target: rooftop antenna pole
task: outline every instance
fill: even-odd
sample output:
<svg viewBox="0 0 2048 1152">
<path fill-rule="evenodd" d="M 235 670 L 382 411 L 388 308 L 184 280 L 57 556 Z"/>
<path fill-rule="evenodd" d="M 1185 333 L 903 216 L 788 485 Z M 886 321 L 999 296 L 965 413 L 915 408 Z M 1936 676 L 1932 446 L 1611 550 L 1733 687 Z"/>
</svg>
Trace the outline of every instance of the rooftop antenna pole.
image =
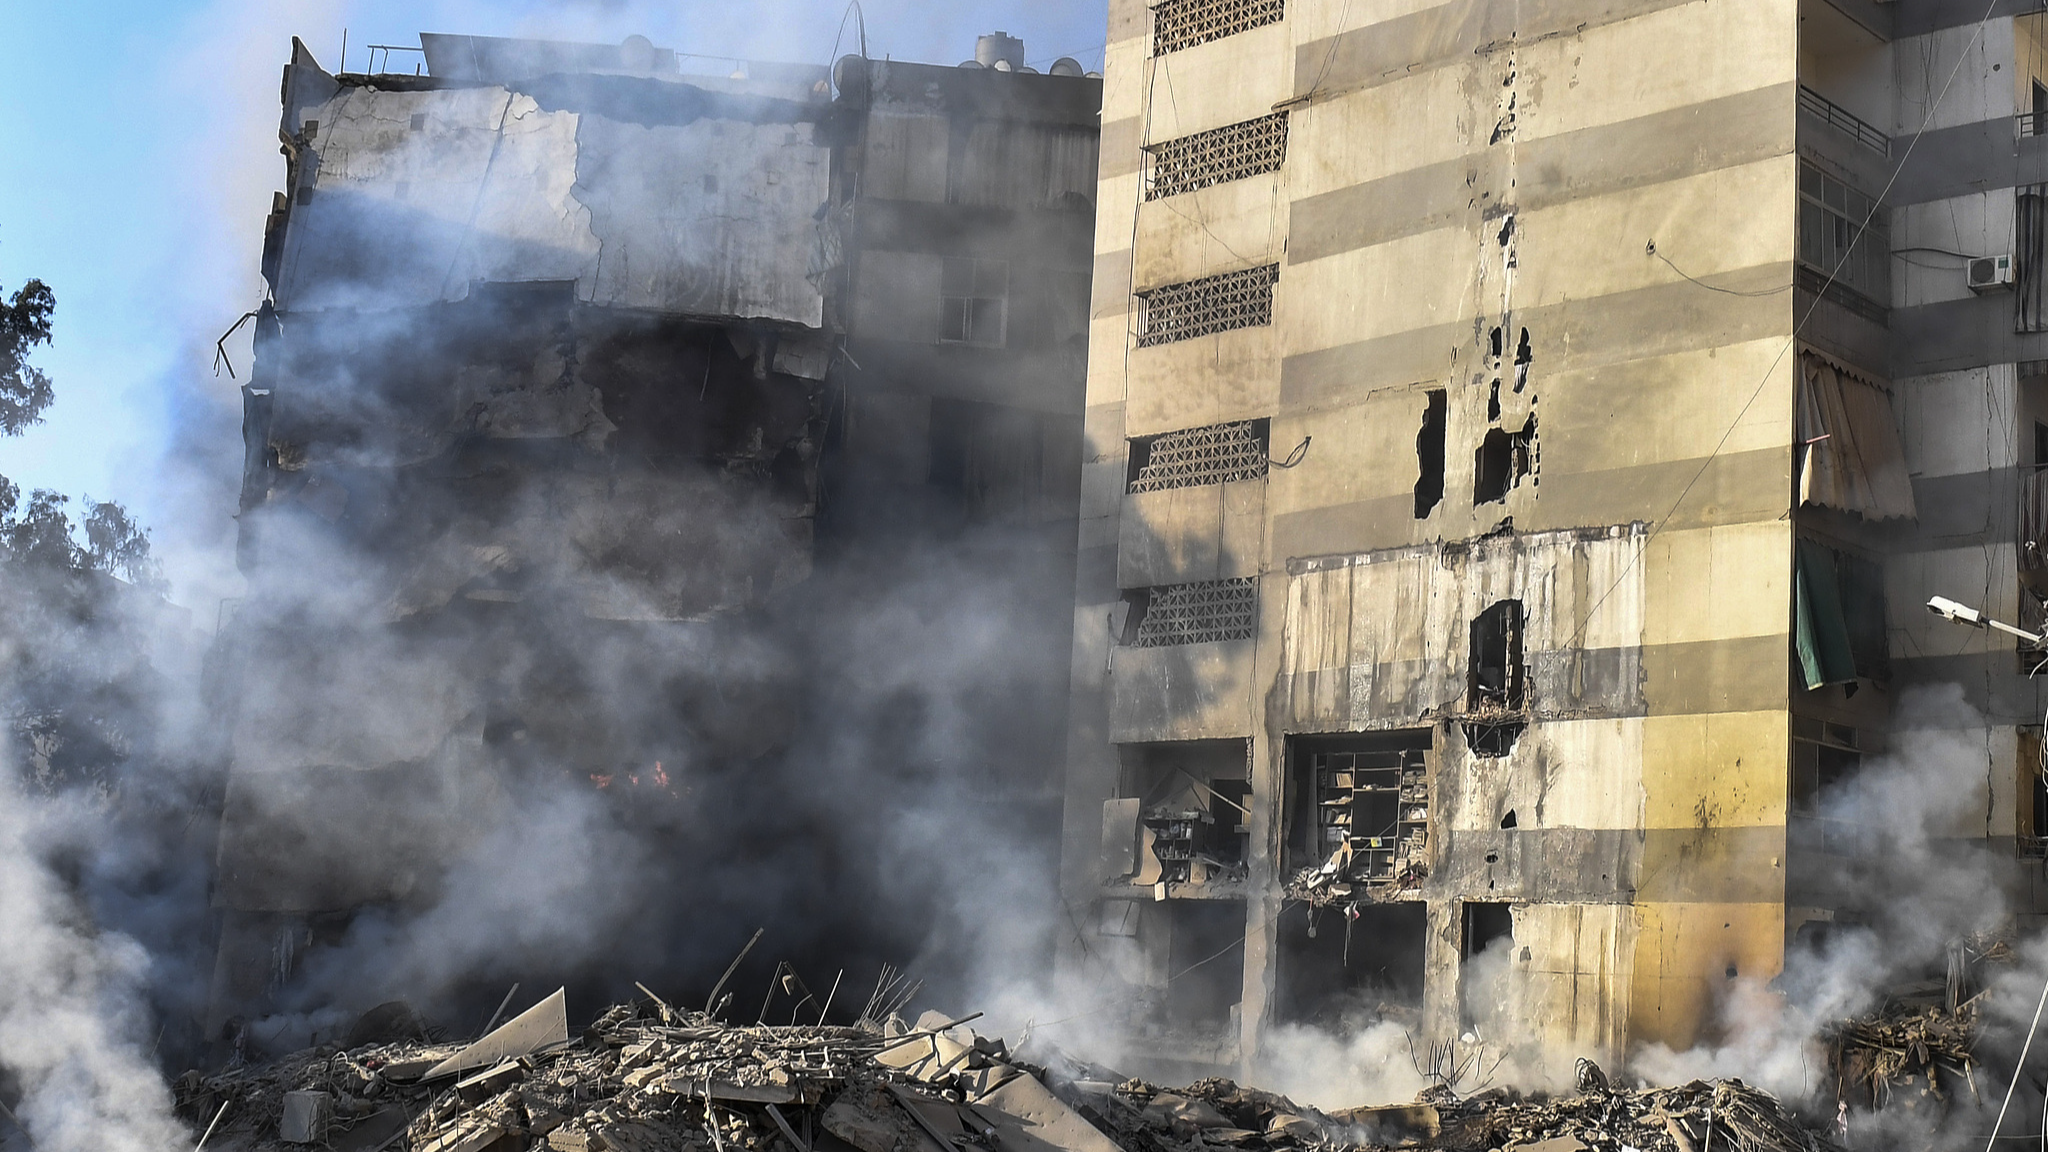
<svg viewBox="0 0 2048 1152">
<path fill-rule="evenodd" d="M 346 62 L 348 30 L 345 26 L 342 37 L 340 61 L 336 70 L 336 75 L 346 72 Z"/>
</svg>

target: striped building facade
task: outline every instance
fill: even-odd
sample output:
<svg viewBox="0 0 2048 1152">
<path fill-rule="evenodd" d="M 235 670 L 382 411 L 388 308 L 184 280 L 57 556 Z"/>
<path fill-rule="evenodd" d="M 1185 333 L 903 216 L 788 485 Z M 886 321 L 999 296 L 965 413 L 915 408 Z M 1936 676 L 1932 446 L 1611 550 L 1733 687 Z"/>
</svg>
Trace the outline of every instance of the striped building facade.
<svg viewBox="0 0 2048 1152">
<path fill-rule="evenodd" d="M 1990 611 L 2019 615 L 2022 448 L 2033 446 L 2021 360 L 2048 360 L 2048 336 L 2011 333 L 2014 293 L 1972 293 L 1959 266 L 1894 274 L 1893 246 L 1933 221 L 1885 189 L 1951 64 L 1964 60 L 1937 126 L 1975 125 L 1940 155 L 2030 148 L 2013 127 L 2027 21 L 1909 0 L 1541 0 L 1112 0 L 1104 101 L 1062 889 L 1080 927 L 1061 951 L 1065 972 L 1113 989 L 1142 1048 L 1185 1068 L 1250 1066 L 1275 1026 L 1397 1020 L 1427 1039 L 1473 1038 L 1549 1066 L 1713 1039 L 1725 998 L 1780 973 L 1788 946 L 1852 911 L 1821 796 L 1884 747 L 1894 703 L 1907 684 L 1974 678 L 1986 768 L 1985 824 L 1942 831 L 1991 846 L 2028 908 L 2025 741 L 2039 711 L 2012 649 L 1954 630 L 1917 606 L 1957 581 Z M 2013 211 L 1949 161 L 1912 158 L 1898 184 L 1964 201 L 1965 254 L 2011 250 Z"/>
</svg>

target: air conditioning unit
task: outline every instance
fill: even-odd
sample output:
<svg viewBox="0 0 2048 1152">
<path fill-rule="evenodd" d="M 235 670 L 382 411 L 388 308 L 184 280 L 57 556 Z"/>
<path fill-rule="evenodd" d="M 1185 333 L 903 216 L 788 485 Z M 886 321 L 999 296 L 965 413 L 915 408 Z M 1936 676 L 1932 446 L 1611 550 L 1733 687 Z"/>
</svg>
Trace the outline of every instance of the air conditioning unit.
<svg viewBox="0 0 2048 1152">
<path fill-rule="evenodd" d="M 1982 293 L 2013 285 L 2012 258 L 2009 254 L 1970 259 L 1967 268 L 1968 287 L 1975 292 Z"/>
</svg>

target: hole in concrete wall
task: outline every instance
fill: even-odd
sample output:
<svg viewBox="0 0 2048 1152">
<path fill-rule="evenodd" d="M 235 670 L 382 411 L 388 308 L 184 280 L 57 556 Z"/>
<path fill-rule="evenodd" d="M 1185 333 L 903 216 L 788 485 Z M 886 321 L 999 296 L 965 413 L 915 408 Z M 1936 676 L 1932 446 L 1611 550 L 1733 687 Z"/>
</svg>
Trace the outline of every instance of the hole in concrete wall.
<svg viewBox="0 0 2048 1152">
<path fill-rule="evenodd" d="M 1182 900 L 1167 902 L 1168 983 L 1165 1000 L 1168 1026 L 1215 1032 L 1230 1027 L 1242 995 L 1246 909 L 1243 900 Z"/>
<path fill-rule="evenodd" d="M 1419 476 L 1414 489 L 1414 518 L 1425 519 L 1442 500 L 1445 484 L 1447 417 L 1447 391 L 1431 390 L 1426 395 L 1426 404 L 1421 427 L 1416 439 Z"/>
<path fill-rule="evenodd" d="M 1462 726 L 1468 746 L 1475 755 L 1488 758 L 1504 757 L 1512 751 L 1526 725 L 1525 721 L 1518 719 L 1500 720 L 1470 720 L 1463 722 Z"/>
<path fill-rule="evenodd" d="M 1513 829 L 1518 827 L 1517 815 L 1514 809 L 1509 809 L 1502 818 L 1499 825 L 1503 829 Z"/>
<path fill-rule="evenodd" d="M 1518 600 L 1502 600 L 1481 613 L 1471 624 L 1468 664 L 1468 708 L 1475 712 L 1520 709 L 1524 704 L 1526 673 L 1523 663 L 1523 603 Z"/>
<path fill-rule="evenodd" d="M 1334 1031 L 1367 1025 L 1375 1020 L 1392 1018 L 1406 1023 L 1423 999 L 1425 974 L 1426 906 L 1419 902 L 1398 902 L 1317 908 L 1295 904 L 1282 913 L 1277 926 L 1276 1015 L 1282 1022 L 1312 1024 Z"/>
<path fill-rule="evenodd" d="M 1503 355 L 1503 329 L 1497 326 L 1491 329 L 1489 339 L 1490 356 L 1496 360 Z"/>
<path fill-rule="evenodd" d="M 1536 422 L 1533 413 L 1520 430 L 1489 429 L 1481 445 L 1474 452 L 1474 504 L 1504 501 L 1508 492 L 1534 469 Z"/>
<path fill-rule="evenodd" d="M 1515 223 L 1513 214 L 1511 214 L 1504 217 L 1500 229 L 1497 234 L 1498 243 L 1503 248 L 1508 247 L 1512 241 Z"/>
<path fill-rule="evenodd" d="M 1533 359 L 1530 335 L 1527 328 L 1521 329 L 1515 357 L 1515 381 L 1514 390 L 1518 394 L 1524 390 Z"/>
<path fill-rule="evenodd" d="M 1490 383 L 1487 418 L 1490 423 L 1499 420 L 1502 410 L 1500 399 L 1501 379 L 1496 375 Z"/>
</svg>

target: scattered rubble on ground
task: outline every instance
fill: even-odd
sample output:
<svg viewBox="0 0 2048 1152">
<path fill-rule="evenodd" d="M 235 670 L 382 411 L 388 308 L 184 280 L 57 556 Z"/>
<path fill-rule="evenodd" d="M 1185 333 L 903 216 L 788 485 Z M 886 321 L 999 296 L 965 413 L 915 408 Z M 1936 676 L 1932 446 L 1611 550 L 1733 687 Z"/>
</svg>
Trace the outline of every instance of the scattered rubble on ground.
<svg viewBox="0 0 2048 1152">
<path fill-rule="evenodd" d="M 433 1043 L 415 1026 L 390 1029 L 390 1020 L 412 1021 L 409 1011 L 385 1005 L 383 1035 L 355 1046 L 314 1048 L 261 1067 L 239 1063 L 212 1076 L 189 1072 L 177 1082 L 178 1106 L 216 1152 L 280 1152 L 319 1144 L 336 1152 L 1109 1152 L 1201 1152 L 1413 1148 L 1479 1152 L 1621 1152 L 1821 1152 L 1834 1146 L 1798 1123 L 1775 1098 L 1733 1080 L 1636 1090 L 1611 1088 L 1595 1066 L 1582 1062 L 1579 1093 L 1554 1098 L 1497 1088 L 1462 1098 L 1436 1087 L 1411 1104 L 1325 1112 L 1218 1078 L 1172 1091 L 1054 1054 L 1050 1068 L 1021 1063 L 998 1041 L 930 1012 L 910 1027 L 893 1012 L 865 1012 L 856 1026 L 732 1024 L 653 999 L 614 1007 L 572 1036 L 560 992 L 471 1045 Z"/>
</svg>

